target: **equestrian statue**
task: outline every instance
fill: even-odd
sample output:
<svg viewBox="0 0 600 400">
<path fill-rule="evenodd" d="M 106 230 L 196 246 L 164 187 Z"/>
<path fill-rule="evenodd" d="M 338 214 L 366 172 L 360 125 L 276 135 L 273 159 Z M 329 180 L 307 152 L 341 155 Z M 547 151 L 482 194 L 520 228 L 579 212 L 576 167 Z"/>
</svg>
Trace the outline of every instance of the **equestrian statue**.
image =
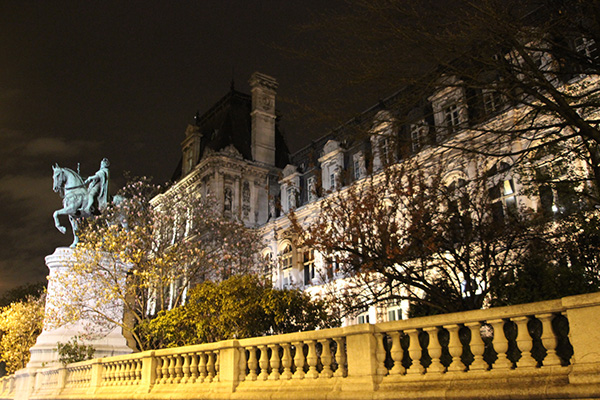
<svg viewBox="0 0 600 400">
<path fill-rule="evenodd" d="M 71 224 L 74 238 L 71 247 L 75 247 L 79 240 L 77 233 L 78 229 L 78 220 L 82 218 L 87 218 L 93 215 L 98 215 L 108 205 L 109 163 L 108 158 L 104 158 L 100 164 L 100 169 L 93 175 L 89 177 L 84 181 L 78 173 L 68 168 L 59 167 L 57 164 L 53 166 L 53 188 L 54 192 L 58 192 L 63 199 L 63 208 L 53 213 L 54 222 L 57 229 L 64 234 L 66 233 L 66 228 L 60 224 L 59 216 L 63 215 L 67 215 Z"/>
</svg>

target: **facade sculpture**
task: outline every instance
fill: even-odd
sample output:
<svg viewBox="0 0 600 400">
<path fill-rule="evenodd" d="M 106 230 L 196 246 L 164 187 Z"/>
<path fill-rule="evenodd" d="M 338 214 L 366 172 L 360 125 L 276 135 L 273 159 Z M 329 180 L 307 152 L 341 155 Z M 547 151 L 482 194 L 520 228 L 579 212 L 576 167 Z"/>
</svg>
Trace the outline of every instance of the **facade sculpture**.
<svg viewBox="0 0 600 400">
<path fill-rule="evenodd" d="M 55 211 L 53 215 L 55 226 L 61 233 L 66 234 L 66 229 L 60 222 L 59 217 L 63 215 L 67 215 L 71 225 L 74 239 L 70 247 L 75 247 L 79 241 L 78 232 L 78 219 L 90 217 L 92 215 L 99 214 L 108 203 L 109 161 L 105 157 L 101 162 L 100 168 L 98 172 L 84 181 L 78 173 L 68 168 L 60 167 L 56 163 L 53 167 L 53 188 L 54 192 L 58 192 L 63 199 L 63 208 Z"/>
</svg>

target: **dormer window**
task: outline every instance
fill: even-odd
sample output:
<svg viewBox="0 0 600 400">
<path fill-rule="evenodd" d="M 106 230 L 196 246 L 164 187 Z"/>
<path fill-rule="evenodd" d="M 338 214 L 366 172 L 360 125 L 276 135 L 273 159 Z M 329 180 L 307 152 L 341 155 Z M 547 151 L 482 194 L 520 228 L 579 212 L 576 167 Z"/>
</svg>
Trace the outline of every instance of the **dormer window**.
<svg viewBox="0 0 600 400">
<path fill-rule="evenodd" d="M 579 37 L 574 40 L 574 43 L 576 52 L 590 61 L 597 60 L 600 56 L 597 45 L 594 39 L 590 39 L 585 37 Z"/>
<path fill-rule="evenodd" d="M 340 176 L 340 172 L 344 165 L 344 154 L 339 142 L 330 139 L 323 148 L 323 155 L 317 160 L 321 163 L 322 177 L 322 182 L 326 190 L 336 190 Z"/>
<path fill-rule="evenodd" d="M 444 109 L 444 124 L 447 130 L 447 133 L 450 134 L 456 131 L 460 123 L 460 118 L 458 105 L 455 103 L 447 105 Z"/>
<path fill-rule="evenodd" d="M 417 123 L 410 125 L 411 135 L 411 147 L 413 152 L 417 152 L 424 146 L 426 139 L 428 128 L 424 121 L 420 121 Z"/>
<path fill-rule="evenodd" d="M 502 97 L 499 92 L 493 90 L 483 91 L 483 102 L 484 110 L 486 114 L 491 114 L 496 112 L 500 110 L 502 102 Z"/>
<path fill-rule="evenodd" d="M 353 155 L 353 164 L 354 180 L 358 180 L 364 177 L 365 173 L 364 162 L 364 157 L 362 153 L 358 152 Z"/>
</svg>

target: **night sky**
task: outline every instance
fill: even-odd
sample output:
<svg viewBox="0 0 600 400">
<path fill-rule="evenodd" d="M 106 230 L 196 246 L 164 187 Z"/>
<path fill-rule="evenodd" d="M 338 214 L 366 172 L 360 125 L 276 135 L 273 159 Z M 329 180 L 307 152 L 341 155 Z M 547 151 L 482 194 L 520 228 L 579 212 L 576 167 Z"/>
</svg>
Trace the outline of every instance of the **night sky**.
<svg viewBox="0 0 600 400">
<path fill-rule="evenodd" d="M 153 176 L 158 184 L 167 181 L 177 165 L 185 129 L 198 109 L 201 113 L 228 92 L 233 77 L 237 89 L 249 93 L 247 81 L 252 72 L 259 71 L 279 79 L 279 99 L 292 99 L 309 105 L 314 100 L 306 89 L 315 83 L 314 78 L 322 73 L 315 66 L 289 56 L 287 52 L 305 44 L 294 27 L 310 20 L 319 10 L 319 1 L 231 0 L 207 1 L 13 1 L 0 0 L 0 292 L 26 283 L 44 281 L 47 271 L 43 258 L 59 246 L 68 246 L 72 239 L 69 231 L 64 236 L 53 227 L 52 212 L 62 207 L 60 196 L 52 191 L 52 168 L 53 163 L 76 169 L 79 162 L 83 178 L 95 173 L 103 156 L 110 159 L 112 193 L 124 183 L 123 173 L 128 170 L 135 176 Z M 325 131 L 308 131 L 304 121 L 294 117 L 293 106 L 280 101 L 278 106 L 283 112 L 282 124 L 289 147 L 294 150 Z"/>
</svg>

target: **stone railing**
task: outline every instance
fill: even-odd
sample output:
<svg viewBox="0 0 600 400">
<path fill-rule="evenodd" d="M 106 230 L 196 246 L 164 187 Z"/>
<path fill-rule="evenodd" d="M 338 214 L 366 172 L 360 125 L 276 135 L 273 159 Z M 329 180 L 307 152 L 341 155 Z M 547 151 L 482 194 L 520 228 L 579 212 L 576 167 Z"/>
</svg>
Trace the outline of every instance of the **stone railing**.
<svg viewBox="0 0 600 400">
<path fill-rule="evenodd" d="M 14 376 L 0 379 L 0 399 L 92 399 L 96 398 L 131 399 L 195 398 L 200 399 L 255 399 L 410 398 L 428 399 L 465 398 L 507 399 L 512 398 L 544 399 L 573 398 L 600 398 L 600 292 L 537 303 L 404 320 L 371 325 L 366 324 L 347 327 L 214 343 L 153 351 L 81 362 L 62 367 L 18 371 Z"/>
</svg>

